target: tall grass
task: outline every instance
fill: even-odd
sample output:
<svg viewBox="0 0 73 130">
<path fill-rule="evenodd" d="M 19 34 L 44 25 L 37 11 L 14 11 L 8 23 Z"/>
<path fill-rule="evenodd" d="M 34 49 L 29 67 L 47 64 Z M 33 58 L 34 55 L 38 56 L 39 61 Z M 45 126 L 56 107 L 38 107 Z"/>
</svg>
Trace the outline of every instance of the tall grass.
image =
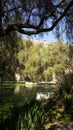
<svg viewBox="0 0 73 130">
<path fill-rule="evenodd" d="M 39 104 L 35 103 L 37 102 L 32 101 L 32 102 L 29 103 L 31 104 L 26 105 L 25 109 L 21 115 L 20 116 L 20 122 L 21 130 L 37 130 L 37 129 L 41 130 L 45 130 L 44 124 L 46 117 L 44 111 L 40 108 Z"/>
<path fill-rule="evenodd" d="M 41 130 L 45 130 L 44 124 L 46 117 L 44 111 L 43 111 L 38 103 L 32 100 L 32 101 L 19 108 L 16 104 L 13 108 L 10 108 L 10 115 L 5 119 L 1 118 L 3 117 L 1 115 L 0 130 L 39 130 L 37 129 Z"/>
</svg>

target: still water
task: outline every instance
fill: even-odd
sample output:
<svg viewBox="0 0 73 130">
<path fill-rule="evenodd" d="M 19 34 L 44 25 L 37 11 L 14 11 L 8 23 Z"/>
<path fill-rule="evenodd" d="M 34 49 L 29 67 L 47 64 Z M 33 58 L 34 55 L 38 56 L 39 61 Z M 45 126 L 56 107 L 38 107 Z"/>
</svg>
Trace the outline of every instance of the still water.
<svg viewBox="0 0 73 130">
<path fill-rule="evenodd" d="M 45 94 L 45 96 L 49 96 L 47 95 L 54 92 L 56 92 L 56 90 L 57 88 L 52 85 L 44 86 L 43 86 L 39 85 L 41 86 L 30 87 L 20 86 L 10 87 L 4 86 L 0 87 L 0 103 L 1 105 L 6 103 L 10 103 L 10 104 L 14 102 L 21 103 L 26 102 L 32 99 L 33 98 L 37 99 L 36 98 L 36 96 L 39 95 L 43 95 L 43 99 Z"/>
</svg>

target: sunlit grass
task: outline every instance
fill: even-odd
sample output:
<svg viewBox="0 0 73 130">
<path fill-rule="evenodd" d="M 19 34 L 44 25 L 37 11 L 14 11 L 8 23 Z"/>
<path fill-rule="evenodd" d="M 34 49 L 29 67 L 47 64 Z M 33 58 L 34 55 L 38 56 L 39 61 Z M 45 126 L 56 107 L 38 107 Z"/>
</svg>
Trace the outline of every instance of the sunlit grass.
<svg viewBox="0 0 73 130">
<path fill-rule="evenodd" d="M 26 83 L 2 83 L 1 82 L 0 87 L 12 87 L 19 86 L 23 86 L 24 88 L 25 84 Z"/>
<path fill-rule="evenodd" d="M 19 87 L 24 86 L 22 87 L 26 86 L 26 85 L 25 81 L 24 83 L 22 82 L 2 82 L 4 83 L 0 83 L 0 88 L 2 86 L 3 88 L 3 86 L 7 87 L 7 86 L 12 87 L 15 86 L 13 87 L 17 86 L 21 86 Z M 36 84 L 32 82 L 32 84 L 27 83 L 27 87 L 28 86 L 32 85 L 33 87 L 37 86 L 36 87 L 40 86 L 38 87 L 43 86 L 49 86 L 49 85 L 53 86 L 57 86 L 58 84 L 51 83 L 45 82 L 47 83 L 36 83 Z"/>
</svg>

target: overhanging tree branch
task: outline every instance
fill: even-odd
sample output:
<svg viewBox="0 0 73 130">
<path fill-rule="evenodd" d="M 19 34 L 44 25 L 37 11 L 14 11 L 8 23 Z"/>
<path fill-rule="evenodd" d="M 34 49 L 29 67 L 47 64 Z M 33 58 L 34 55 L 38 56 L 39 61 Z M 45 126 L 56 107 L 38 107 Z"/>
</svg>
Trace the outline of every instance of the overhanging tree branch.
<svg viewBox="0 0 73 130">
<path fill-rule="evenodd" d="M 65 15 L 68 11 L 73 5 L 73 0 L 69 3 L 69 4 L 61 15 L 54 23 L 50 28 L 41 29 L 33 31 L 27 31 L 20 28 L 19 29 L 18 31 L 21 33 L 28 34 L 26 35 L 38 34 L 42 32 L 47 32 L 53 30 L 55 27 Z"/>
<path fill-rule="evenodd" d="M 45 32 L 52 31 L 56 26 L 62 19 L 70 9 L 73 5 L 73 0 L 70 1 L 70 2 L 64 10 L 64 12 L 60 15 L 61 16 L 54 21 L 56 22 L 53 22 L 52 26 L 48 28 L 41 28 L 41 27 L 43 24 L 45 19 L 49 18 L 49 17 L 53 16 L 53 15 L 57 8 L 53 9 L 50 14 L 49 12 L 46 16 L 45 14 L 44 17 L 43 17 L 38 25 L 33 25 L 32 23 L 32 26 L 29 22 L 23 23 L 25 24 L 17 23 L 9 25 L 6 26 L 1 28 L 0 31 L 0 36 L 3 36 L 12 31 L 17 31 L 23 34 L 31 35 L 34 34 L 38 34 L 42 32 Z M 27 30 L 28 27 L 29 30 Z M 32 30 L 33 31 L 30 30 L 31 28 Z M 64 2 L 63 0 L 62 2 Z"/>
</svg>

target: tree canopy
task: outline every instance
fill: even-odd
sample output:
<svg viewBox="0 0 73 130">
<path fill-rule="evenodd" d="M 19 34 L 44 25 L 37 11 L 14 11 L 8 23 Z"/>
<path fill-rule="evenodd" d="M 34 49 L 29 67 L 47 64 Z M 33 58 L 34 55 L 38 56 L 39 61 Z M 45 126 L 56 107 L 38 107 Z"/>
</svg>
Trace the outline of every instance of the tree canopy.
<svg viewBox="0 0 73 130">
<path fill-rule="evenodd" d="M 72 38 L 73 30 L 73 0 L 0 0 L 0 37 L 5 35 L 10 32 L 15 31 L 17 31 L 23 34 L 31 35 L 34 34 L 38 34 L 42 32 L 46 32 L 51 31 L 56 27 L 56 32 L 58 32 L 59 34 L 60 28 L 58 26 L 60 25 L 63 31 L 67 32 L 67 37 Z M 62 22 L 60 22 L 61 20 Z M 63 21 L 62 20 L 63 18 Z"/>
<path fill-rule="evenodd" d="M 11 80 L 15 80 L 15 73 L 16 69 L 19 65 L 18 59 L 17 58 L 17 54 L 19 51 L 21 47 L 22 43 L 21 37 L 18 36 L 16 32 L 12 33 L 13 32 L 10 33 L 4 37 L 0 37 L 0 82 L 5 81 Z"/>
<path fill-rule="evenodd" d="M 73 69 L 73 47 L 72 45 L 64 44 L 59 40 L 53 44 L 49 44 L 45 45 L 47 44 L 41 42 L 37 43 L 36 44 L 36 40 L 34 45 L 33 39 L 32 41 L 28 41 L 24 39 L 22 45 L 22 46 L 18 52 L 17 57 L 17 58 L 19 62 L 19 66 L 17 66 L 18 73 L 22 74 L 21 75 L 22 80 L 27 81 L 39 82 L 40 81 L 51 81 L 53 77 L 52 76 L 54 72 L 56 77 L 58 80 L 58 82 L 62 81 L 65 75 L 65 73 L 70 73 Z"/>
</svg>

